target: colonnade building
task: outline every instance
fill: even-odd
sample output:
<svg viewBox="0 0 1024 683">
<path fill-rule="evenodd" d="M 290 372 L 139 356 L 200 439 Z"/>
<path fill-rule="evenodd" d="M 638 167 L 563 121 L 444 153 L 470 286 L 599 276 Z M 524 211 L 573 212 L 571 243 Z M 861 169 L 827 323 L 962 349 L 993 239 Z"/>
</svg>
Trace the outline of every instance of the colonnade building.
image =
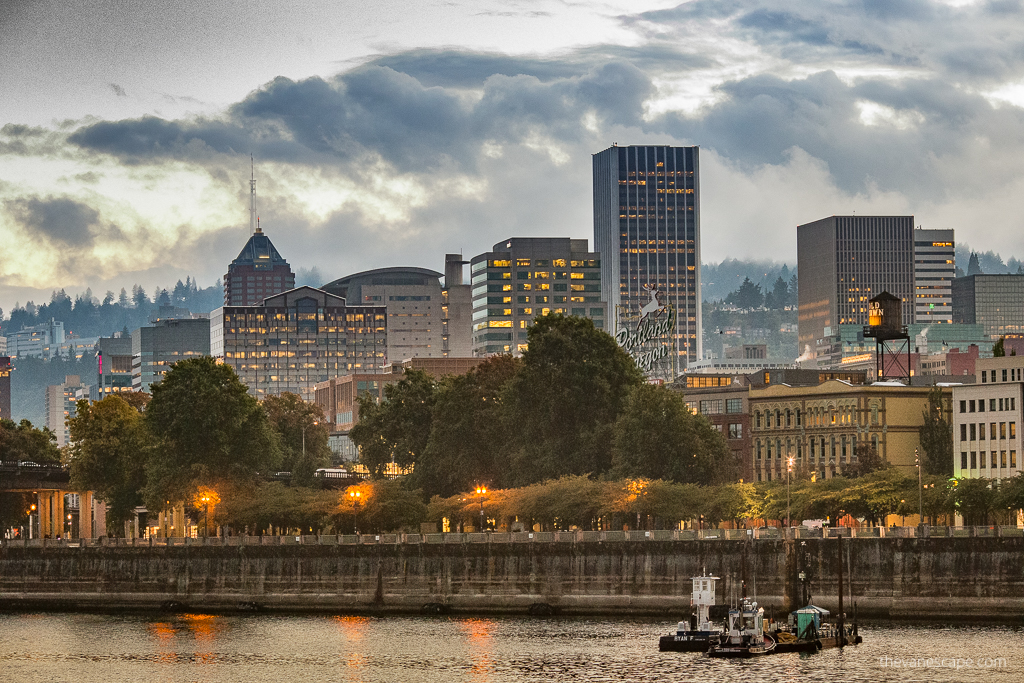
<svg viewBox="0 0 1024 683">
<path fill-rule="evenodd" d="M 386 362 L 387 346 L 387 308 L 383 305 L 349 305 L 345 299 L 316 288 L 304 286 L 266 298 L 255 306 L 223 306 L 210 314 L 210 354 L 232 367 L 257 399 L 292 391 L 311 403 L 314 399 L 316 384 L 345 374 L 381 372 Z"/>
</svg>

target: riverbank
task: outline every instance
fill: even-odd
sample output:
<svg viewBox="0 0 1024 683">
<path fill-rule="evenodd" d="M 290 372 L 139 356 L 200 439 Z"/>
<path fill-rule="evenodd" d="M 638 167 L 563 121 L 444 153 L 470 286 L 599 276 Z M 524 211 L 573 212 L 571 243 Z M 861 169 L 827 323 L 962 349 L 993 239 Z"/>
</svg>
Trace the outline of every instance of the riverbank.
<svg viewBox="0 0 1024 683">
<path fill-rule="evenodd" d="M 28 610 L 261 612 L 377 614 L 448 613 L 452 614 L 679 615 L 689 613 L 691 576 L 704 572 L 720 576 L 718 602 L 722 604 L 745 591 L 779 617 L 807 598 L 828 609 L 837 610 L 839 556 L 837 539 L 661 540 L 577 540 L 509 542 L 470 542 L 462 534 L 459 542 L 338 543 L 338 537 L 310 537 L 292 545 L 219 545 L 22 547 L 12 543 L 0 549 L 0 610 Z M 846 612 L 869 619 L 1024 622 L 1024 537 L 928 538 L 844 538 Z"/>
</svg>

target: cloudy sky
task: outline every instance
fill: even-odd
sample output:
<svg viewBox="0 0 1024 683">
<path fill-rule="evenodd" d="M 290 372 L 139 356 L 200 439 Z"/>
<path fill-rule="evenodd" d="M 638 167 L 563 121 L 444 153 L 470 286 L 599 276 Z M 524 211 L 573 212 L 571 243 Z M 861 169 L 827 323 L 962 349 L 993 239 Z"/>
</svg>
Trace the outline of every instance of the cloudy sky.
<svg viewBox="0 0 1024 683">
<path fill-rule="evenodd" d="M 248 236 L 249 154 L 255 155 L 262 225 L 294 269 L 317 266 L 330 279 L 368 268 L 405 264 L 441 269 L 444 252 L 480 253 L 507 236 L 592 236 L 591 154 L 616 143 L 700 144 L 703 260 L 762 257 L 794 262 L 796 224 L 836 213 L 913 213 L 924 227 L 953 227 L 972 247 L 1024 256 L 1024 5 L 1015 0 L 985 2 L 892 0 L 851 1 L 609 0 L 594 2 L 543 0 L 264 2 L 0 2 L 0 94 L 0 307 L 48 299 L 51 288 L 114 290 L 139 282 L 151 290 L 192 274 L 207 286 L 221 276 Z"/>
</svg>

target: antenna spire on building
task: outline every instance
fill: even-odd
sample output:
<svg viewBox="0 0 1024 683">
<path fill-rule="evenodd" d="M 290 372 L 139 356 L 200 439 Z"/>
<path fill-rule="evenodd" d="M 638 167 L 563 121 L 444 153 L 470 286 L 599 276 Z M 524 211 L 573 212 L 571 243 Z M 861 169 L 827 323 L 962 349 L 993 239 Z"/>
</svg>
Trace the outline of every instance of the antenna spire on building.
<svg viewBox="0 0 1024 683">
<path fill-rule="evenodd" d="M 254 162 L 252 154 L 251 156 L 251 167 L 250 196 L 250 234 L 255 234 L 258 228 L 258 219 L 256 215 L 256 182 L 254 176 Z"/>
</svg>

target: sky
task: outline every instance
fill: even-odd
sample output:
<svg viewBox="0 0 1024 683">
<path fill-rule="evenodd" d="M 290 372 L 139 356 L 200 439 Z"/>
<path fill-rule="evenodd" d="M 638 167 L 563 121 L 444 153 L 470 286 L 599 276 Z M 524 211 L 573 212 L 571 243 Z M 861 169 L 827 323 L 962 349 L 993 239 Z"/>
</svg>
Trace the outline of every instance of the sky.
<svg viewBox="0 0 1024 683">
<path fill-rule="evenodd" d="M 614 144 L 700 145 L 702 261 L 751 258 L 796 262 L 795 225 L 835 214 L 911 214 L 925 228 L 955 228 L 958 241 L 1008 256 L 1024 254 L 1024 3 L 1017 1 L 823 0 L 712 0 L 360 1 L 0 2 L 0 241 L 0 308 L 49 300 L 53 288 L 102 295 L 139 282 L 151 293 L 191 274 L 204 287 L 221 277 L 248 237 L 250 156 L 254 157 L 261 225 L 294 269 L 317 267 L 327 281 L 369 268 L 403 265 L 442 269 L 445 252 L 474 256 L 511 235 L 592 238 L 591 155 Z"/>
</svg>

